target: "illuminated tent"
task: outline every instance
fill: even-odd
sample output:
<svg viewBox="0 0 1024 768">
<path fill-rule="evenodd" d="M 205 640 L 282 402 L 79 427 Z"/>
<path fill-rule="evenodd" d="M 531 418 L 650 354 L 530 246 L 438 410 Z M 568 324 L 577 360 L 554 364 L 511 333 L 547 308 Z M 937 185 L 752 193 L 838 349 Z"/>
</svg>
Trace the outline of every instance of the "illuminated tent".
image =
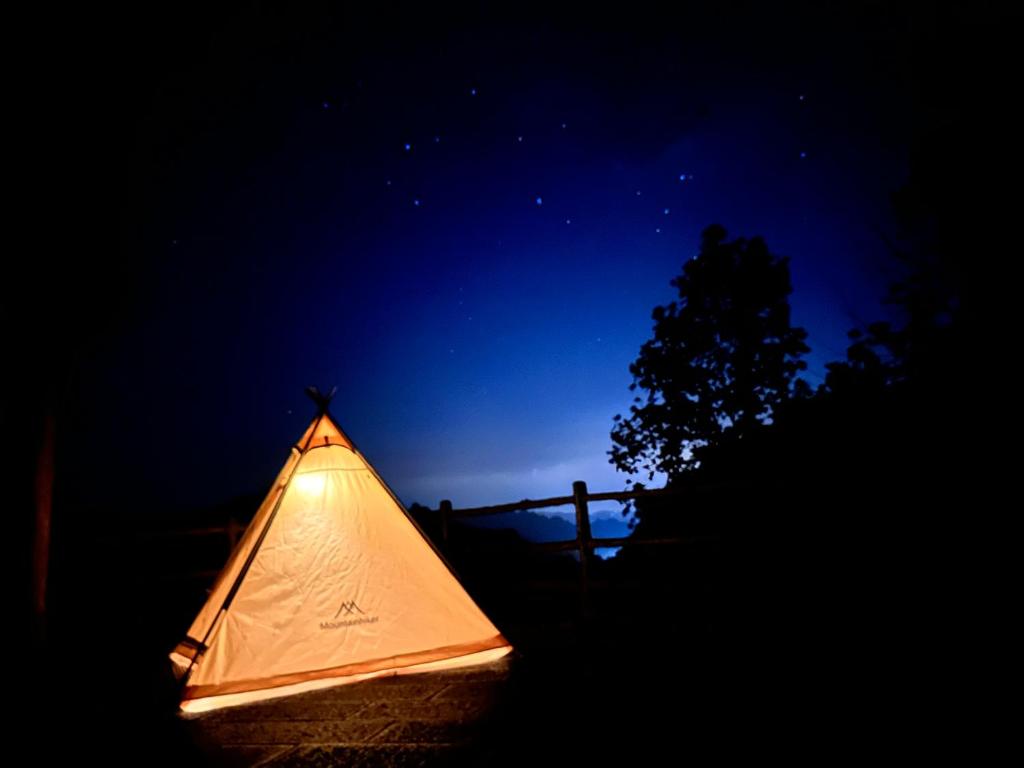
<svg viewBox="0 0 1024 768">
<path fill-rule="evenodd" d="M 185 638 L 170 655 L 177 674 L 184 679 L 181 709 L 199 711 L 386 675 L 422 672 L 491 661 L 508 653 L 512 648 L 467 594 L 445 562 L 365 458 L 329 416 L 326 398 L 311 388 L 319 412 L 296 446 L 228 561 Z"/>
</svg>

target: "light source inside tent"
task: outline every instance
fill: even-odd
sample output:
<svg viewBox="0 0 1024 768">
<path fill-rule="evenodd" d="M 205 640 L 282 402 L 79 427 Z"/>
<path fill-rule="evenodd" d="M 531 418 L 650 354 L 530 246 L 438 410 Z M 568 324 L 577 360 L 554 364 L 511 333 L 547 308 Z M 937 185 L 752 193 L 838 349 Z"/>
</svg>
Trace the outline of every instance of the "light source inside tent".
<svg viewBox="0 0 1024 768">
<path fill-rule="evenodd" d="M 322 471 L 313 471 L 311 472 L 297 473 L 293 479 L 292 484 L 296 491 L 307 496 L 314 496 L 322 494 L 325 485 L 326 473 Z"/>
</svg>

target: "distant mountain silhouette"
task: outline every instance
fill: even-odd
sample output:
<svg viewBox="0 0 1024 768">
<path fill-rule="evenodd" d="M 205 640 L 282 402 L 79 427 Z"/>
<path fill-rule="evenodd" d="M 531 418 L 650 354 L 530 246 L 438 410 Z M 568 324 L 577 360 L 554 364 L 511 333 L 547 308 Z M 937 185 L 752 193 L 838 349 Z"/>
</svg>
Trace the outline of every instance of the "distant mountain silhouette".
<svg viewBox="0 0 1024 768">
<path fill-rule="evenodd" d="M 464 521 L 474 526 L 491 529 L 513 529 L 528 541 L 537 542 L 561 541 L 575 539 L 576 529 L 574 520 L 565 514 L 545 514 L 535 511 L 521 511 L 468 519 Z M 628 522 L 618 510 L 593 510 L 590 515 L 592 535 L 596 538 L 627 537 L 631 532 Z"/>
<path fill-rule="evenodd" d="M 612 538 L 629 536 L 632 532 L 629 524 L 629 520 L 623 517 L 621 510 L 600 510 L 590 511 L 592 537 L 599 538 Z"/>
</svg>

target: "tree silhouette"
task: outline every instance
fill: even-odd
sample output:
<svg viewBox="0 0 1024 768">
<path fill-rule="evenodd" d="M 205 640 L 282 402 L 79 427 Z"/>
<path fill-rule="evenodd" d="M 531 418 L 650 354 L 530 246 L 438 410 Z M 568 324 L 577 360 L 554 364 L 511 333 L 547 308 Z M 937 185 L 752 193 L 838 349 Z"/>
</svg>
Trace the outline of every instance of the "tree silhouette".
<svg viewBox="0 0 1024 768">
<path fill-rule="evenodd" d="M 788 299 L 791 289 L 787 258 L 773 255 L 761 238 L 726 240 L 726 229 L 714 224 L 703 231 L 700 253 L 684 265 L 682 273 L 670 282 L 679 292 L 679 299 L 653 310 L 654 337 L 642 345 L 639 357 L 629 368 L 634 380 L 629 388 L 646 390 L 646 397 L 635 396 L 628 419 L 616 414 L 609 461 L 626 473 L 666 474 L 670 482 L 699 462 L 700 450 L 718 444 L 725 436 L 740 438 L 771 419 L 773 410 L 783 401 L 808 389 L 795 375 L 807 365 L 799 358 L 808 351 L 804 329 L 791 326 Z"/>
</svg>

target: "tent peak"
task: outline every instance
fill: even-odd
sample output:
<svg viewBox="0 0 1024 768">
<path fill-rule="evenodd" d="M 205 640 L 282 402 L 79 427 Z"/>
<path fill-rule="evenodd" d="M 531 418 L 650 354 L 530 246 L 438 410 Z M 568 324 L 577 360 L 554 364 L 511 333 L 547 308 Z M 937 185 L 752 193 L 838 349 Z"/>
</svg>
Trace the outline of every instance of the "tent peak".
<svg viewBox="0 0 1024 768">
<path fill-rule="evenodd" d="M 318 415 L 326 413 L 331 400 L 337 392 L 337 386 L 334 386 L 328 394 L 321 393 L 317 387 L 313 386 L 308 386 L 305 391 L 308 396 L 316 403 L 318 410 Z"/>
</svg>

